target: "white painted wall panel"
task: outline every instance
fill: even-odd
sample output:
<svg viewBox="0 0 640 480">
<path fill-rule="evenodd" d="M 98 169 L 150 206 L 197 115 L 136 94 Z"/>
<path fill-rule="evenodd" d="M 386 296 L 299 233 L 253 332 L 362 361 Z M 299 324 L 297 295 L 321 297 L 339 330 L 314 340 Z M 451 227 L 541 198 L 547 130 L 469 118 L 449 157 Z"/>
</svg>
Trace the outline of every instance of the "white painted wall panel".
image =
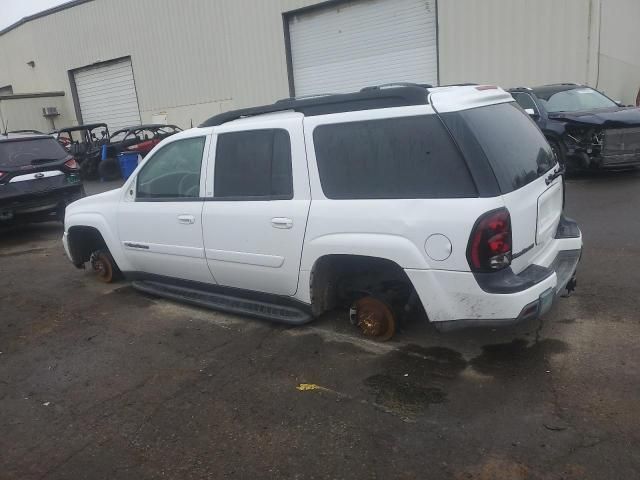
<svg viewBox="0 0 640 480">
<path fill-rule="evenodd" d="M 83 121 L 84 124 L 106 122 L 112 131 L 122 128 L 137 125 L 141 122 L 131 61 L 127 59 L 116 63 L 111 63 L 80 70 L 74 73 L 75 83 Z"/>
<path fill-rule="evenodd" d="M 441 80 L 442 84 L 465 82 L 494 83 L 505 87 L 538 85 L 548 83 L 573 81 L 586 83 L 588 75 L 591 0 L 439 0 L 439 11 Z"/>
<path fill-rule="evenodd" d="M 332 6 L 292 16 L 289 22 L 289 28 L 295 92 L 297 96 L 329 92 L 337 93 L 355 91 L 365 86 L 396 82 L 437 83 L 437 36 L 435 0 L 361 0 Z"/>
</svg>

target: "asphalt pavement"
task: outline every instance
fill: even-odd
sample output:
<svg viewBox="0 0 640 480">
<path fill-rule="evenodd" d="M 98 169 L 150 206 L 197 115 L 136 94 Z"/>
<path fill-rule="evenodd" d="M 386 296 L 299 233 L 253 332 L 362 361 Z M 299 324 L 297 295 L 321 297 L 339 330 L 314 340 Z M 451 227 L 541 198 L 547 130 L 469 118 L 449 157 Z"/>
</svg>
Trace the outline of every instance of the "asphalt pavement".
<svg viewBox="0 0 640 480">
<path fill-rule="evenodd" d="M 343 312 L 332 313 L 305 327 L 291 328 L 186 306 L 136 293 L 126 282 L 103 286 L 90 271 L 76 270 L 65 258 L 60 240 L 63 228 L 55 222 L 0 232 L 0 479 L 18 479 L 383 478 L 515 480 L 634 479 L 640 473 L 640 172 L 576 177 L 568 182 L 567 211 L 583 229 L 585 248 L 573 297 L 560 299 L 544 320 L 505 329 L 474 329 L 440 335 L 427 323 L 411 323 L 390 342 L 380 343 L 362 338 Z M 114 186 L 94 183 L 86 189 L 92 193 Z"/>
</svg>

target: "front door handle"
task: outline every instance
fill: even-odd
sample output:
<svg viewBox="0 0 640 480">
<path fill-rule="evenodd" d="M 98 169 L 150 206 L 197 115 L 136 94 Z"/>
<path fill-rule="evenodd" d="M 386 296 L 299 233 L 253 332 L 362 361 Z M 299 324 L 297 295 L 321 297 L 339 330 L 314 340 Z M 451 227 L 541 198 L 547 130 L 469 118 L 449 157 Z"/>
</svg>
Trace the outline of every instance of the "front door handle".
<svg viewBox="0 0 640 480">
<path fill-rule="evenodd" d="M 280 217 L 274 217 L 276 218 L 272 218 L 271 222 L 273 227 L 275 228 L 284 229 L 291 229 L 293 225 L 293 223 L 292 219 L 288 218 Z"/>
<path fill-rule="evenodd" d="M 195 222 L 195 216 L 191 215 L 184 214 L 182 215 L 178 215 L 177 219 L 180 224 L 185 224 L 187 225 L 196 223 Z"/>
</svg>

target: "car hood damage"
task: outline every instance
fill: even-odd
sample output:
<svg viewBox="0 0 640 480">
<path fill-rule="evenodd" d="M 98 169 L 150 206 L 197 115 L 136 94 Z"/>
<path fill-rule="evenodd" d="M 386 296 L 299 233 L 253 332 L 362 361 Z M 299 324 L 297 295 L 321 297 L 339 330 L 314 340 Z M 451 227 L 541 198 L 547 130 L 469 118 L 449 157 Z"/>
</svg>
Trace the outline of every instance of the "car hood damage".
<svg viewBox="0 0 640 480">
<path fill-rule="evenodd" d="M 549 118 L 565 121 L 569 124 L 573 124 L 577 126 L 587 126 L 609 128 L 622 128 L 636 126 L 640 126 L 640 108 L 632 107 L 615 107 L 607 109 L 591 111 L 575 112 L 564 112 L 550 113 Z"/>
</svg>

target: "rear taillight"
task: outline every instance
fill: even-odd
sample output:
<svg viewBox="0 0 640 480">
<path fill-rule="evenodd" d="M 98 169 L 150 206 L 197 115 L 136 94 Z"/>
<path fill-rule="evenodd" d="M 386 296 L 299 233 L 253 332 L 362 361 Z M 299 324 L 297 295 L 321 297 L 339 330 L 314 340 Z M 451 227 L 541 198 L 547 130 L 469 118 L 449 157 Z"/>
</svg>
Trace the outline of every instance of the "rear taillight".
<svg viewBox="0 0 640 480">
<path fill-rule="evenodd" d="M 470 237 L 467 252 L 467 258 L 472 271 L 477 272 L 490 272 L 502 269 L 510 265 L 512 257 L 512 233 L 510 215 L 507 209 L 503 208 L 486 213 L 477 220 Z"/>
<path fill-rule="evenodd" d="M 64 163 L 65 168 L 66 168 L 69 170 L 77 170 L 79 169 L 79 165 L 78 164 L 74 158 L 72 158 Z"/>
<path fill-rule="evenodd" d="M 0 182 L 6 174 L 5 172 L 1 172 L 0 170 Z"/>
</svg>

